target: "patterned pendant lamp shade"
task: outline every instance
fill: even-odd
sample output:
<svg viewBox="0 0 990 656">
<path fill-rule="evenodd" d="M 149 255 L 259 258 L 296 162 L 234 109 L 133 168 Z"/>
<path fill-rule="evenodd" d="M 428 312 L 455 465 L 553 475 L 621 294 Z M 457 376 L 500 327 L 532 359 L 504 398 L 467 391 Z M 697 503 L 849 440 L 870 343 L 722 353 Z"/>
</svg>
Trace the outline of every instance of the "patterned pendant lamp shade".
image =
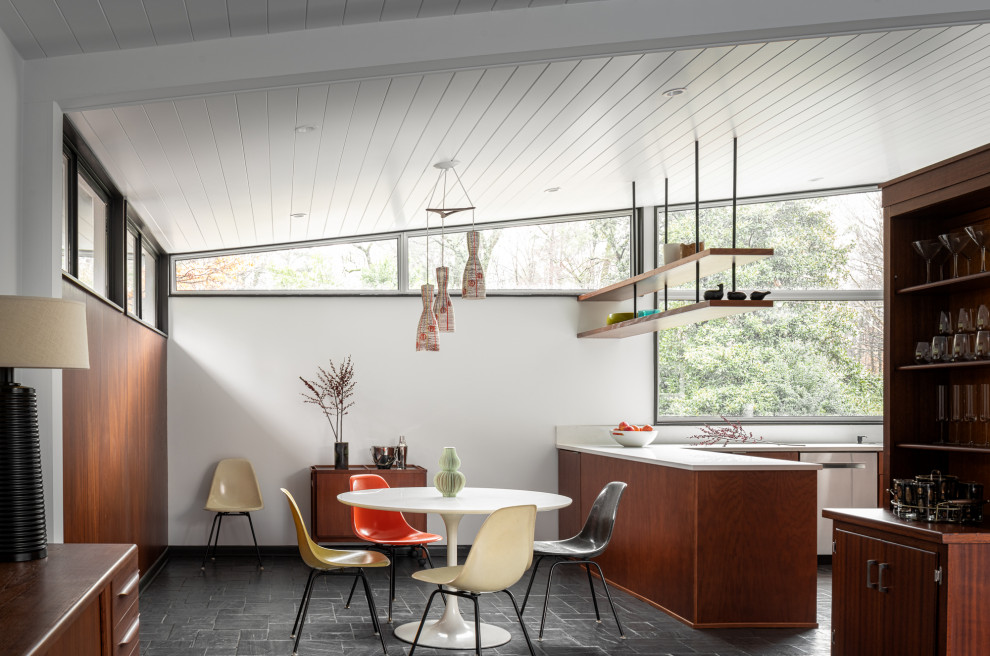
<svg viewBox="0 0 990 656">
<path fill-rule="evenodd" d="M 437 294 L 433 305 L 433 309 L 438 325 L 439 332 L 455 332 L 455 327 L 454 312 L 450 297 L 448 290 L 449 268 L 445 266 L 436 267 Z"/>
<path fill-rule="evenodd" d="M 486 299 L 486 292 L 484 271 L 478 255 L 478 250 L 480 242 L 480 233 L 474 230 L 467 232 L 468 256 L 462 280 L 462 299 Z"/>
<path fill-rule="evenodd" d="M 419 320 L 416 343 L 416 351 L 439 351 L 438 329 L 437 320 L 433 310 L 434 292 L 434 287 L 430 284 L 425 284 L 421 286 L 421 293 L 423 304 L 423 310 Z"/>
</svg>

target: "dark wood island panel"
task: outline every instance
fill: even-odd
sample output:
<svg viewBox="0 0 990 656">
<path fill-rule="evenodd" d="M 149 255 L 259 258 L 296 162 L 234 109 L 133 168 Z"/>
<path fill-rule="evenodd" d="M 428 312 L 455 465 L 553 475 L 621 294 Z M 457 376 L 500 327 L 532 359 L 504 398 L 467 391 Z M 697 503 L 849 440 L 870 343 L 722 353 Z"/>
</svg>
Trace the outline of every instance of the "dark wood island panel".
<svg viewBox="0 0 990 656">
<path fill-rule="evenodd" d="M 615 532 L 609 549 L 598 559 L 609 581 L 695 628 L 766 627 L 816 627 L 816 470 L 692 470 L 563 450 L 558 450 L 559 490 L 580 490 L 571 508 L 561 512 L 561 537 L 567 537 L 576 516 L 580 525 L 601 488 L 610 481 L 624 481 L 629 485 L 620 505 Z"/>
</svg>

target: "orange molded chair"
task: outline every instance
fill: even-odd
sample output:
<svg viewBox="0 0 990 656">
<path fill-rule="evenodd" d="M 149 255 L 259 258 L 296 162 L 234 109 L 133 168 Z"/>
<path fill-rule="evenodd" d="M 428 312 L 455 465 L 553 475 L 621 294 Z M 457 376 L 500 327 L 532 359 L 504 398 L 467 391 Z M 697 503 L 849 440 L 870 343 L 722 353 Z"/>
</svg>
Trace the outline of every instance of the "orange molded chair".
<svg viewBox="0 0 990 656">
<path fill-rule="evenodd" d="M 303 560 L 311 569 L 290 637 L 294 638 L 292 654 L 296 655 L 308 611 L 315 578 L 321 575 L 337 575 L 354 576 L 355 585 L 359 577 L 363 584 L 370 611 L 374 632 L 380 639 L 384 653 L 388 654 L 386 645 L 381 630 L 372 594 L 363 570 L 367 567 L 384 567 L 389 565 L 388 559 L 380 553 L 363 550 L 337 550 L 320 547 L 310 537 L 301 514 L 293 497 L 285 488 L 280 488 L 287 498 L 296 530 L 299 552 Z"/>
<path fill-rule="evenodd" d="M 254 542 L 259 568 L 264 570 L 250 512 L 261 510 L 264 506 L 259 484 L 254 470 L 250 461 L 243 458 L 228 458 L 220 461 L 216 466 L 209 494 L 204 509 L 215 513 L 207 548 L 201 567 L 205 569 L 206 560 L 210 557 L 211 547 L 215 559 L 223 517 L 239 515 L 247 517 Z M 217 542 L 213 543 L 214 528 Z"/>
<path fill-rule="evenodd" d="M 400 512 L 368 509 L 352 507 L 352 529 L 357 537 L 385 548 L 390 561 L 389 575 L 390 583 L 388 610 L 388 621 L 392 622 L 392 608 L 395 595 L 395 547 L 420 548 L 432 569 L 433 565 L 426 545 L 441 540 L 442 536 L 417 530 L 410 526 Z M 389 488 L 388 484 L 381 476 L 374 474 L 363 474 L 350 476 L 350 491 Z M 346 605 L 349 606 L 356 584 L 356 579 Z"/>
</svg>

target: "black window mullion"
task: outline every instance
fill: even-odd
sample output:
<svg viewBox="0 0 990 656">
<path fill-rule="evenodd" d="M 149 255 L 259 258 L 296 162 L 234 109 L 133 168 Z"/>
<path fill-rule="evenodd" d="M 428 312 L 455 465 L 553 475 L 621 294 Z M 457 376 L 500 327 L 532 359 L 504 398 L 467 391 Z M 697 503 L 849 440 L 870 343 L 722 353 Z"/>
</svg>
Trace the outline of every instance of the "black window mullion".
<svg viewBox="0 0 990 656">
<path fill-rule="evenodd" d="M 66 194 L 67 227 L 66 246 L 66 260 L 68 273 L 78 279 L 78 195 L 76 184 L 78 167 L 76 155 L 71 151 L 67 151 L 67 162 L 63 193 Z"/>
</svg>

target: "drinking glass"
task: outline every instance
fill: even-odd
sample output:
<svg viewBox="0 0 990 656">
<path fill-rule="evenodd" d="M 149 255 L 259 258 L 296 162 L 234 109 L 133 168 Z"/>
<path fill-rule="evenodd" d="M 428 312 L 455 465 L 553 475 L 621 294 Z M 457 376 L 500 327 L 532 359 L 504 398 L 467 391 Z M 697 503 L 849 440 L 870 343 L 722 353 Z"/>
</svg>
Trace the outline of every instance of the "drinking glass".
<svg viewBox="0 0 990 656">
<path fill-rule="evenodd" d="M 986 272 L 986 247 L 988 242 L 990 242 L 990 231 L 978 226 L 969 226 L 965 228 L 965 232 L 980 249 L 981 261 L 980 272 Z"/>
<path fill-rule="evenodd" d="M 939 315 L 938 328 L 938 333 L 941 335 L 950 335 L 953 333 L 951 315 L 949 311 L 941 311 Z"/>
<path fill-rule="evenodd" d="M 960 308 L 958 315 L 957 328 L 958 332 L 974 332 L 973 310 L 969 308 Z"/>
<path fill-rule="evenodd" d="M 952 386 L 950 422 L 951 420 L 949 435 L 950 433 L 949 444 L 958 444 L 959 425 L 962 420 L 962 392 L 961 385 L 956 384 Z"/>
<path fill-rule="evenodd" d="M 972 355 L 971 336 L 967 333 L 958 333 L 953 337 L 952 344 L 952 348 L 951 361 L 956 362 L 973 359 Z"/>
<path fill-rule="evenodd" d="M 990 309 L 985 304 L 981 304 L 977 309 L 976 318 L 976 326 L 977 330 L 985 330 L 990 329 Z"/>
<path fill-rule="evenodd" d="M 969 242 L 968 236 L 962 232 L 953 232 L 939 235 L 939 239 L 943 245 L 952 255 L 952 278 L 959 278 L 959 256 Z"/>
<path fill-rule="evenodd" d="M 973 425 L 977 420 L 978 415 L 977 410 L 977 403 L 975 385 L 968 384 L 963 386 L 963 421 L 967 424 L 969 440 L 968 444 L 973 446 Z"/>
<path fill-rule="evenodd" d="M 915 363 L 922 364 L 930 363 L 932 359 L 931 348 L 930 344 L 926 341 L 919 341 L 916 346 L 915 356 Z M 990 337 L 990 333 L 988 333 L 988 337 Z"/>
<path fill-rule="evenodd" d="M 948 348 L 948 341 L 947 337 L 943 335 L 932 337 L 931 353 L 932 361 L 935 362 L 948 361 L 950 358 L 950 354 Z"/>
<path fill-rule="evenodd" d="M 984 330 L 977 331 L 974 352 L 975 359 L 990 359 L 990 331 Z"/>
<path fill-rule="evenodd" d="M 990 383 L 982 383 L 979 390 L 980 406 L 980 411 L 979 420 L 984 424 L 984 441 L 983 446 L 990 446 L 990 439 L 988 439 L 988 424 L 990 424 Z"/>
<path fill-rule="evenodd" d="M 936 422 L 939 424 L 939 436 L 936 444 L 942 444 L 946 443 L 947 424 L 949 420 L 947 393 L 947 385 L 941 384 L 937 386 Z"/>
<path fill-rule="evenodd" d="M 932 279 L 931 271 L 933 258 L 942 250 L 942 242 L 937 239 L 929 239 L 927 240 L 920 240 L 912 242 L 913 249 L 926 261 L 926 284 L 931 283 Z"/>
</svg>

